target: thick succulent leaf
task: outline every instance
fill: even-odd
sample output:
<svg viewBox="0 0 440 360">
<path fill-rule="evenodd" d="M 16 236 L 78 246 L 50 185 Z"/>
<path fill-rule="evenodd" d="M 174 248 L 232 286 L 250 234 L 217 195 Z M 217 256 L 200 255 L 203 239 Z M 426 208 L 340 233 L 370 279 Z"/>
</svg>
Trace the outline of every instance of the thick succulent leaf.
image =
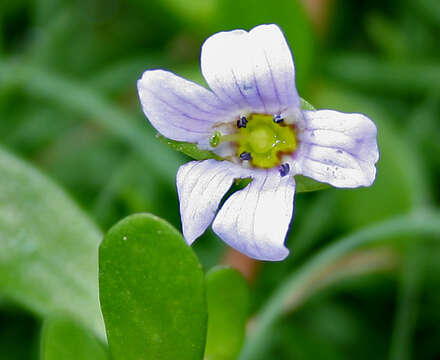
<svg viewBox="0 0 440 360">
<path fill-rule="evenodd" d="M 66 313 L 80 321 L 100 336 L 104 337 L 104 328 L 98 300 L 98 268 L 97 259 L 99 242 L 101 235 L 98 230 L 78 207 L 54 184 L 36 170 L 0 148 L 0 293 L 9 300 L 17 303 L 42 317 L 55 313 Z"/>
<path fill-rule="evenodd" d="M 109 360 L 109 354 L 103 345 L 90 333 L 84 328 L 70 319 L 57 317 L 44 321 L 41 337 L 40 352 L 40 360 L 47 360 Z"/>
<path fill-rule="evenodd" d="M 201 266 L 191 248 L 187 246 L 179 232 L 162 219 L 148 214 L 138 214 L 127 217 L 109 230 L 100 248 L 99 257 L 99 272 L 100 296 L 110 349 L 113 357 L 117 360 L 161 359 L 166 360 L 184 358 L 190 360 L 199 360 L 203 358 L 207 324 L 207 312 L 205 294 L 204 275 Z"/>
<path fill-rule="evenodd" d="M 243 344 L 245 334 L 245 327 L 248 313 L 249 301 L 249 290 L 246 281 L 240 273 L 234 269 L 223 267 L 213 268 L 207 275 L 206 278 L 208 309 L 209 318 L 208 323 L 207 343 L 205 354 L 205 360 L 236 360 Z"/>
</svg>

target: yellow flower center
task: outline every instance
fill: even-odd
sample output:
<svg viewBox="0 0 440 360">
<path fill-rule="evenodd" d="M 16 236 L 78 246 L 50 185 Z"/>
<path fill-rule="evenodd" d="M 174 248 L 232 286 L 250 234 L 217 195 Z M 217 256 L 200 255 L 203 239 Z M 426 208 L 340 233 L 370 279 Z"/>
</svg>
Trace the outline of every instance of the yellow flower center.
<svg viewBox="0 0 440 360">
<path fill-rule="evenodd" d="M 237 133 L 223 136 L 216 132 L 211 139 L 211 145 L 216 146 L 220 143 L 226 141 L 235 142 L 237 149 L 236 155 L 243 160 L 249 160 L 253 166 L 263 168 L 271 168 L 280 164 L 282 155 L 294 152 L 297 147 L 297 143 L 295 129 L 292 125 L 287 125 L 282 121 L 278 123 L 273 120 L 273 116 L 264 114 L 252 114 L 246 118 L 245 124 L 239 127 Z"/>
<path fill-rule="evenodd" d="M 265 126 L 261 126 L 254 129 L 247 134 L 248 136 L 247 143 L 251 147 L 252 151 L 257 153 L 261 154 L 269 152 L 272 148 L 276 146 L 277 142 L 277 136 L 275 132 L 269 127 Z M 242 132 L 246 132 L 244 128 Z"/>
</svg>

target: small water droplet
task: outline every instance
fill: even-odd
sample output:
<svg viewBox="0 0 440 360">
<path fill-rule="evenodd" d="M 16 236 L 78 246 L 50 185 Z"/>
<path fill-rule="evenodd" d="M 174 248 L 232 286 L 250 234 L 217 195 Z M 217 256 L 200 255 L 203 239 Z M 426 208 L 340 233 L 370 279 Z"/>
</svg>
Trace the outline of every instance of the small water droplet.
<svg viewBox="0 0 440 360">
<path fill-rule="evenodd" d="M 127 239 L 127 236 L 125 236 L 121 239 L 124 241 L 128 240 Z"/>
</svg>

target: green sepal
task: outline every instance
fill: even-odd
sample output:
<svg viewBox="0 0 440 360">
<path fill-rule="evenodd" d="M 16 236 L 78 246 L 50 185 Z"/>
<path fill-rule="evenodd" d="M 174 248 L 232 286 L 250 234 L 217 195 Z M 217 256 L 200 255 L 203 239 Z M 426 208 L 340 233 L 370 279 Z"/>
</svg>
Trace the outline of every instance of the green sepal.
<svg viewBox="0 0 440 360">
<path fill-rule="evenodd" d="M 296 193 L 309 192 L 321 190 L 325 189 L 330 188 L 329 184 L 319 182 L 312 179 L 311 178 L 300 175 L 296 175 L 295 177 L 296 187 L 295 191 Z"/>
<path fill-rule="evenodd" d="M 196 160 L 202 160 L 211 159 L 222 160 L 222 158 L 212 152 L 208 150 L 202 150 L 198 148 L 197 144 L 193 143 L 183 142 L 172 140 L 165 137 L 160 134 L 157 134 L 156 137 L 163 143 L 169 146 L 175 150 L 180 152 Z"/>
<path fill-rule="evenodd" d="M 304 110 L 316 111 L 316 108 L 311 104 L 309 102 L 302 98 L 300 98 L 301 104 L 301 109 Z"/>
</svg>

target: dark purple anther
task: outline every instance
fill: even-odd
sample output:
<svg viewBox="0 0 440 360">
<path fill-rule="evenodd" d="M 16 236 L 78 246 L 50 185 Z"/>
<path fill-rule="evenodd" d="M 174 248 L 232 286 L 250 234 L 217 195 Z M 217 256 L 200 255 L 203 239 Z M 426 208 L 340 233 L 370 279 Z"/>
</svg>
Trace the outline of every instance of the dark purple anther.
<svg viewBox="0 0 440 360">
<path fill-rule="evenodd" d="M 237 120 L 237 127 L 240 128 L 245 128 L 247 123 L 248 123 L 248 121 L 245 116 L 241 116 L 239 120 Z"/>
<path fill-rule="evenodd" d="M 251 154 L 248 152 L 242 152 L 240 155 L 240 159 L 243 160 L 251 160 L 252 158 Z"/>
<path fill-rule="evenodd" d="M 285 164 L 281 164 L 279 170 L 281 177 L 283 177 L 287 175 L 290 171 L 290 165 L 287 163 L 283 163 Z"/>
<path fill-rule="evenodd" d="M 280 116 L 282 115 L 276 115 L 273 117 L 273 121 L 278 124 L 282 122 L 284 119 Z"/>
</svg>

